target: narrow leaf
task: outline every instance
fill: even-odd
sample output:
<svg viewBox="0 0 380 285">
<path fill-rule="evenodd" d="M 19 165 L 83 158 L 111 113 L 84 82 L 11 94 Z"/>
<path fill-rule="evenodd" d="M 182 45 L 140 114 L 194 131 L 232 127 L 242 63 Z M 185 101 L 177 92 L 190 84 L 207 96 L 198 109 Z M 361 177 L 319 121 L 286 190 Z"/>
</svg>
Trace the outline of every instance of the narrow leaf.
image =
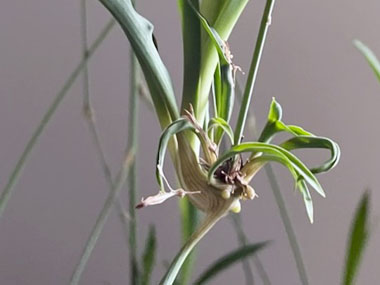
<svg viewBox="0 0 380 285">
<path fill-rule="evenodd" d="M 364 44 L 360 41 L 358 40 L 354 40 L 354 42 L 353 42 L 356 47 L 363 55 L 366 59 L 376 76 L 379 81 L 380 81 L 380 63 L 375 54 Z"/>
<path fill-rule="evenodd" d="M 268 242 L 259 242 L 261 243 L 252 244 L 243 246 L 231 252 L 220 258 L 207 268 L 198 278 L 194 283 L 198 285 L 205 284 L 218 274 L 225 270 L 229 267 L 233 265 L 237 262 L 244 258 L 254 254 L 259 250 L 263 248 L 268 245 Z"/>
<path fill-rule="evenodd" d="M 369 235 L 369 221 L 368 219 L 370 207 L 369 204 L 370 200 L 370 196 L 368 192 L 363 194 L 353 218 L 350 232 L 349 239 L 347 246 L 345 272 L 344 270 L 343 283 L 344 285 L 348 285 L 355 284 L 355 280 L 357 276 L 362 257 L 366 246 Z"/>
</svg>

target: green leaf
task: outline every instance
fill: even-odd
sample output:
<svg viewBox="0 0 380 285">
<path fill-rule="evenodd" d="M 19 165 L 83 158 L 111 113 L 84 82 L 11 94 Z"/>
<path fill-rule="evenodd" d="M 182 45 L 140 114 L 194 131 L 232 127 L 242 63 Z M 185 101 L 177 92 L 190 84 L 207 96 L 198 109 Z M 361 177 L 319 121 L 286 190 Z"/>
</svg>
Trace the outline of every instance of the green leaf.
<svg viewBox="0 0 380 285">
<path fill-rule="evenodd" d="M 353 42 L 356 47 L 364 56 L 375 74 L 378 80 L 380 81 L 380 63 L 375 54 L 364 44 L 360 41 L 358 40 L 354 40 L 354 42 Z"/>
<path fill-rule="evenodd" d="M 200 13 L 191 3 L 190 0 L 186 0 L 189 4 L 193 11 L 199 19 L 204 29 L 205 30 L 217 51 L 219 56 L 220 63 L 223 65 L 225 64 L 229 64 L 229 60 L 226 56 L 225 52 L 225 48 L 226 44 L 215 29 L 209 25 L 207 21 Z"/>
<path fill-rule="evenodd" d="M 151 274 L 154 268 L 155 259 L 156 251 L 156 235 L 154 226 L 150 226 L 148 236 L 146 240 L 146 242 L 144 252 L 142 258 L 143 268 L 141 284 L 146 285 L 150 284 L 150 280 Z"/>
<path fill-rule="evenodd" d="M 357 275 L 362 258 L 364 250 L 366 246 L 369 235 L 369 212 L 370 208 L 369 204 L 370 200 L 370 196 L 368 192 L 365 192 L 362 196 L 353 218 L 350 232 L 349 241 L 347 245 L 346 258 L 346 262 L 345 269 L 343 277 L 343 284 L 348 285 L 355 284 L 355 279 Z"/>
<path fill-rule="evenodd" d="M 313 136 L 312 134 L 306 131 L 300 127 L 291 125 L 287 125 L 281 121 L 282 117 L 282 108 L 280 104 L 273 97 L 268 114 L 268 121 L 263 130 L 258 140 L 258 141 L 268 143 L 272 140 L 277 133 L 282 132 L 287 132 L 295 136 L 301 136 L 299 135 L 308 136 Z"/>
<path fill-rule="evenodd" d="M 208 176 L 209 182 L 213 177 L 213 175 L 217 168 L 226 160 L 238 154 L 246 152 L 251 152 L 269 154 L 271 159 L 275 159 L 276 161 L 281 163 L 287 167 L 292 174 L 296 173 L 298 177 L 296 183 L 300 179 L 305 179 L 305 181 L 313 187 L 321 196 L 325 197 L 325 194 L 320 184 L 317 179 L 314 175 L 298 158 L 288 151 L 281 147 L 274 145 L 265 143 L 257 142 L 251 142 L 249 143 L 244 143 L 234 146 L 229 150 L 219 157 L 217 161 L 212 165 L 209 171 Z"/>
<path fill-rule="evenodd" d="M 99 0 L 106 7 L 119 23 L 127 36 L 134 51 L 139 61 L 149 88 L 156 111 L 162 127 L 165 127 L 180 116 L 179 115 L 171 80 L 167 70 L 159 55 L 153 40 L 153 25 L 146 19 L 136 12 L 130 0 Z"/>
<path fill-rule="evenodd" d="M 251 244 L 243 246 L 225 255 L 220 258 L 206 269 L 197 279 L 194 283 L 198 285 L 202 284 L 206 284 L 206 282 L 210 282 L 210 278 L 211 279 L 234 264 L 242 259 L 254 254 L 259 250 L 263 248 L 268 245 L 268 242 L 260 242 L 262 243 Z"/>
<path fill-rule="evenodd" d="M 272 122 L 280 121 L 282 118 L 282 108 L 280 104 L 276 101 L 274 97 L 273 96 L 272 101 L 270 107 L 270 109 L 268 115 L 268 121 L 274 123 Z"/>
<path fill-rule="evenodd" d="M 220 127 L 229 137 L 231 141 L 232 144 L 234 140 L 234 136 L 233 131 L 231 127 L 223 118 L 215 117 L 210 120 L 208 126 L 208 133 L 211 134 L 213 128 L 218 127 Z M 220 142 L 221 138 L 220 138 L 219 142 Z M 217 143 L 218 145 L 218 142 L 216 142 Z"/>
</svg>

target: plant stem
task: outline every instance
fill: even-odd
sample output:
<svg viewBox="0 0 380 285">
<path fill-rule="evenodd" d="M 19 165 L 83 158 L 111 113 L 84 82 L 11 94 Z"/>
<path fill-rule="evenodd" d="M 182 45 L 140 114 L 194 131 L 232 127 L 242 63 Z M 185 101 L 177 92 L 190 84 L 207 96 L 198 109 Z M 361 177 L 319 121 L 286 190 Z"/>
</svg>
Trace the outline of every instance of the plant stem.
<svg viewBox="0 0 380 285">
<path fill-rule="evenodd" d="M 268 29 L 270 25 L 271 21 L 271 16 L 275 1 L 276 0 L 267 0 L 260 26 L 252 59 L 248 76 L 247 83 L 246 83 L 242 102 L 235 130 L 235 145 L 239 143 L 242 138 L 247 115 L 251 100 L 252 94 L 255 84 L 256 78 L 258 73 L 259 65 L 265 41 Z"/>
<path fill-rule="evenodd" d="M 195 246 L 204 236 L 227 212 L 230 206 L 230 203 L 225 203 L 224 207 L 208 214 L 197 230 L 193 233 L 189 239 L 184 245 L 172 262 L 168 270 L 162 279 L 159 284 L 162 285 L 172 285 L 180 269 L 186 258 Z"/>
<path fill-rule="evenodd" d="M 115 199 L 123 187 L 128 175 L 129 168 L 131 164 L 135 158 L 134 154 L 131 152 L 126 154 L 124 161 L 112 189 L 109 193 L 101 211 L 98 216 L 97 220 L 87 241 L 79 262 L 76 267 L 72 275 L 70 283 L 71 285 L 75 285 L 79 284 L 80 279 L 83 272 L 90 256 L 93 250 L 100 235 L 112 209 Z"/>
<path fill-rule="evenodd" d="M 306 285 L 309 283 L 301 252 L 291 221 L 286 208 L 284 199 L 283 198 L 276 178 L 272 168 L 270 164 L 268 164 L 264 167 L 268 178 L 279 209 L 280 215 L 288 237 L 289 243 L 291 247 L 294 257 L 299 275 L 302 284 Z"/>
<path fill-rule="evenodd" d="M 128 176 L 129 200 L 129 214 L 131 218 L 129 225 L 129 239 L 130 261 L 131 284 L 138 284 L 139 276 L 137 256 L 137 244 L 136 217 L 135 210 L 137 191 L 136 183 L 137 171 L 136 159 L 131 165 Z M 130 84 L 131 88 L 130 91 L 129 110 L 128 143 L 127 150 L 136 153 L 138 145 L 138 109 L 139 97 L 138 93 L 139 75 L 138 62 L 132 50 L 130 52 L 131 67 Z"/>
<path fill-rule="evenodd" d="M 114 20 L 110 20 L 99 35 L 94 42 L 90 47 L 87 54 L 72 72 L 55 98 L 47 111 L 44 115 L 41 121 L 31 137 L 28 142 L 9 178 L 7 183 L 1 194 L 0 199 L 0 218 L 1 218 L 9 200 L 20 175 L 30 154 L 46 126 L 62 101 L 85 66 L 86 63 L 106 37 L 109 32 L 116 22 Z"/>
<path fill-rule="evenodd" d="M 83 111 L 84 117 L 88 125 L 91 137 L 94 144 L 97 155 L 103 171 L 103 173 L 110 190 L 112 189 L 113 185 L 112 177 L 109 165 L 108 165 L 106 157 L 100 141 L 99 133 L 96 125 L 95 114 L 92 104 L 91 99 L 89 85 L 89 81 L 88 64 L 86 63 L 83 69 Z M 87 13 L 86 0 L 81 0 L 81 7 L 82 47 L 83 59 L 88 54 L 87 25 Z M 126 236 L 128 235 L 128 222 L 129 218 L 126 210 L 120 198 L 118 196 L 115 203 L 119 216 L 122 225 Z"/>
</svg>

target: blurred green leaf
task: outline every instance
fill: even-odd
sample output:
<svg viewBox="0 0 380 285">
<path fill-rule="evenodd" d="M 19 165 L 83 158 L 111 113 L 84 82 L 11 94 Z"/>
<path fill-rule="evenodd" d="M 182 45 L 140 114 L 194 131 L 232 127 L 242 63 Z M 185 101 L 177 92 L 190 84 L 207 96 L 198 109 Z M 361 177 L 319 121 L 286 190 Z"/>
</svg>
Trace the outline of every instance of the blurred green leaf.
<svg viewBox="0 0 380 285">
<path fill-rule="evenodd" d="M 360 41 L 358 40 L 354 40 L 354 42 L 353 42 L 356 47 L 364 56 L 375 74 L 378 80 L 380 81 L 380 63 L 375 54 L 364 44 Z"/>
<path fill-rule="evenodd" d="M 360 264 L 363 254 L 369 235 L 369 208 L 370 196 L 368 192 L 364 192 L 357 208 L 352 221 L 348 244 L 347 243 L 346 259 L 345 272 L 344 270 L 343 283 L 344 285 L 348 285 L 355 284 L 354 282 L 357 275 Z"/>
<path fill-rule="evenodd" d="M 206 284 L 212 278 L 237 262 L 244 258 L 254 254 L 259 250 L 260 250 L 269 244 L 269 242 L 261 242 L 259 243 L 246 245 L 239 248 L 223 256 L 216 261 L 205 270 L 198 278 L 194 283 L 198 285 L 202 284 Z"/>
<path fill-rule="evenodd" d="M 144 252 L 142 258 L 143 269 L 142 276 L 141 284 L 146 285 L 150 284 L 150 280 L 151 274 L 154 268 L 156 252 L 156 235 L 154 226 L 150 226 L 148 236 L 146 240 L 146 242 Z"/>
</svg>

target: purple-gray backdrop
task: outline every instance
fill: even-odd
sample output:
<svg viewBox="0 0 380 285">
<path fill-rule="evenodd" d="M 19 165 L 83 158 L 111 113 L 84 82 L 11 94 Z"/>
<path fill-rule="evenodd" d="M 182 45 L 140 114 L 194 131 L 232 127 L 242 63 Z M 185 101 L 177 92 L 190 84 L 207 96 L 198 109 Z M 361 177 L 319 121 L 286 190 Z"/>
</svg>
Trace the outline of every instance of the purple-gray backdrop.
<svg viewBox="0 0 380 285">
<path fill-rule="evenodd" d="M 275 8 L 252 107 L 256 113 L 259 129 L 263 126 L 270 101 L 273 96 L 283 105 L 285 122 L 300 124 L 312 132 L 332 138 L 339 142 L 342 149 L 342 160 L 336 169 L 320 178 L 328 197 L 323 199 L 315 195 L 315 224 L 309 225 L 300 195 L 294 192 L 291 176 L 282 167 L 275 167 L 302 250 L 312 284 L 338 284 L 342 271 L 346 241 L 350 220 L 361 193 L 368 187 L 372 189 L 373 221 L 379 216 L 379 162 L 380 116 L 379 108 L 380 85 L 363 59 L 351 42 L 356 37 L 369 44 L 380 56 L 380 2 L 376 0 L 354 1 L 311 1 L 290 0 L 278 2 Z M 80 79 L 72 89 L 47 129 L 33 153 L 0 222 L 0 284 L 10 285 L 33 284 L 67 284 L 70 276 L 105 198 L 107 187 L 85 124 L 81 114 L 82 87 Z M 59 88 L 80 59 L 81 50 L 79 0 L 59 1 L 36 0 L 32 1 L 3 1 L 0 6 L 0 186 L 3 187 L 23 148 Z M 116 26 L 90 62 L 90 81 L 101 136 L 112 168 L 115 173 L 121 162 L 127 129 L 129 45 L 121 30 Z M 267 178 L 262 172 L 252 183 L 261 198 L 243 204 L 242 213 L 246 231 L 251 241 L 273 240 L 272 245 L 261 252 L 260 257 L 270 275 L 273 284 L 299 284 L 296 268 Z M 117 217 L 114 213 L 108 222 L 83 275 L 82 284 L 128 284 L 128 256 L 124 237 Z M 140 0 L 137 9 L 154 23 L 161 54 L 172 76 L 176 92 L 180 94 L 182 78 L 182 53 L 179 18 L 175 1 L 148 1 Z M 164 271 L 164 261 L 171 260 L 180 247 L 179 214 L 176 201 L 172 200 L 160 206 L 138 211 L 140 248 L 150 222 L 156 224 L 158 243 L 158 260 L 153 277 L 156 283 Z M 142 104 L 140 114 L 141 123 L 139 150 L 139 191 L 144 196 L 158 191 L 154 176 L 154 159 L 160 131 L 154 115 Z M 265 0 L 249 2 L 230 40 L 236 63 L 248 70 L 254 41 Z M 195 273 L 199 272 L 222 254 L 237 247 L 237 240 L 229 219 L 223 219 L 200 244 Z M 378 263 L 380 235 L 375 226 L 357 284 L 372 284 L 379 279 Z M 110 16 L 97 1 L 89 1 L 89 39 L 93 40 Z M 237 264 L 211 284 L 245 284 L 241 266 Z M 320 152 L 306 157 L 315 162 L 323 159 Z M 239 75 L 241 82 L 246 77 Z"/>
</svg>

